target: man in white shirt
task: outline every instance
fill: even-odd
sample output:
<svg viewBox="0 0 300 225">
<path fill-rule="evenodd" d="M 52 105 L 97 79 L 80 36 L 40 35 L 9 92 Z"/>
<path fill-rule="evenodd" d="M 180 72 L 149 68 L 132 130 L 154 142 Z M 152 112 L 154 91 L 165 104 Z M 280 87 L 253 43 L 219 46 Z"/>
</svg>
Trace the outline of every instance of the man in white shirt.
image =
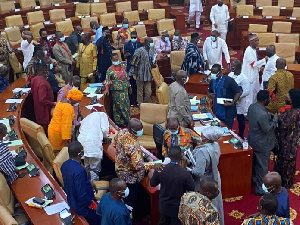
<svg viewBox="0 0 300 225">
<path fill-rule="evenodd" d="M 231 67 L 232 72 L 231 72 L 227 75 L 231 77 L 235 80 L 239 87 L 241 87 L 242 91 L 243 91 L 236 105 L 237 111 L 237 118 L 239 129 L 239 133 L 238 133 L 241 138 L 244 139 L 245 121 L 245 115 L 246 115 L 248 111 L 249 105 L 247 101 L 246 96 L 248 96 L 250 91 L 250 82 L 248 78 L 241 72 L 242 67 L 242 63 L 238 60 L 236 60 L 232 62 Z"/>
<path fill-rule="evenodd" d="M 222 65 L 222 52 L 224 53 L 226 61 L 229 66 L 230 62 L 230 57 L 227 44 L 224 40 L 218 37 L 218 32 L 217 30 L 213 30 L 210 37 L 207 37 L 204 43 L 203 50 L 203 55 L 205 63 L 207 68 L 211 68 L 214 64 L 217 64 Z"/>
<path fill-rule="evenodd" d="M 276 66 L 276 62 L 279 57 L 276 54 L 276 49 L 274 45 L 269 45 L 266 49 L 266 55 L 268 58 L 268 60 L 265 66 L 262 77 L 261 90 L 267 89 L 268 85 L 268 82 L 271 76 L 274 75 L 277 69 Z"/>
<path fill-rule="evenodd" d="M 228 9 L 227 5 L 223 4 L 223 0 L 217 0 L 217 2 L 218 4 L 213 6 L 211 9 L 210 15 L 210 19 L 212 23 L 212 30 L 217 30 L 220 34 L 221 38 L 226 41 L 226 38 L 228 30 L 228 21 L 230 18 Z"/>
<path fill-rule="evenodd" d="M 259 90 L 260 90 L 259 77 L 259 71 L 261 67 L 265 65 L 268 59 L 268 57 L 262 58 L 264 59 L 259 60 L 256 50 L 259 44 L 259 39 L 256 34 L 249 34 L 249 40 L 250 46 L 248 46 L 244 54 L 242 69 L 242 73 L 249 79 L 250 83 L 250 92 L 248 96 L 246 97 L 248 102 L 248 104 L 252 104 L 257 101 L 256 100 L 256 96 Z"/>
<path fill-rule="evenodd" d="M 157 40 L 155 44 L 155 50 L 157 54 L 169 54 L 171 50 L 171 43 L 169 39 L 169 36 L 168 31 L 164 30 L 161 35 L 161 39 Z"/>
<path fill-rule="evenodd" d="M 21 43 L 21 49 L 23 53 L 24 59 L 23 64 L 23 68 L 25 71 L 28 65 L 28 64 L 32 58 L 34 50 L 34 45 L 32 43 L 33 37 L 30 31 L 23 31 L 22 33 L 22 37 L 23 39 Z"/>
<path fill-rule="evenodd" d="M 190 27 L 190 22 L 195 15 L 196 15 L 196 29 L 199 30 L 200 28 L 200 20 L 201 12 L 203 12 L 202 1 L 203 0 L 190 0 L 189 15 L 189 17 L 187 23 L 187 27 Z"/>
</svg>

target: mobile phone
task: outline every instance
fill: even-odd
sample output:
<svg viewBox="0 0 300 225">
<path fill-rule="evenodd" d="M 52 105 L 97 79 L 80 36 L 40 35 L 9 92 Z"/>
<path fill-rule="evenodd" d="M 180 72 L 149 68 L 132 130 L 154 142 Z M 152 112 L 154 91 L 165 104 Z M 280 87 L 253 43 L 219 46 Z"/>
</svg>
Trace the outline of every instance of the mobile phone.
<svg viewBox="0 0 300 225">
<path fill-rule="evenodd" d="M 68 209 L 63 209 L 60 213 L 59 211 L 59 215 L 64 225 L 70 225 L 74 222 L 72 222 L 74 217 L 72 217 L 72 216 Z"/>
<path fill-rule="evenodd" d="M 238 149 L 242 148 L 242 143 L 240 142 L 241 141 L 236 138 L 237 137 L 232 137 L 229 141 L 229 143 L 231 143 L 234 147 Z"/>
<path fill-rule="evenodd" d="M 33 197 L 33 202 L 39 204 L 39 205 L 43 205 L 45 202 L 46 201 L 40 198 L 36 197 L 34 199 Z"/>
<path fill-rule="evenodd" d="M 18 175 L 19 178 L 23 178 L 28 172 L 26 171 L 24 171 Z"/>
<path fill-rule="evenodd" d="M 33 163 L 31 164 L 26 167 L 28 172 L 29 172 L 29 176 L 32 177 L 37 176 L 39 174 L 38 169 Z"/>
<path fill-rule="evenodd" d="M 55 193 L 53 189 L 50 185 L 51 184 L 47 184 L 41 188 L 41 190 L 45 196 L 47 200 L 48 199 L 51 199 L 55 197 Z"/>
</svg>

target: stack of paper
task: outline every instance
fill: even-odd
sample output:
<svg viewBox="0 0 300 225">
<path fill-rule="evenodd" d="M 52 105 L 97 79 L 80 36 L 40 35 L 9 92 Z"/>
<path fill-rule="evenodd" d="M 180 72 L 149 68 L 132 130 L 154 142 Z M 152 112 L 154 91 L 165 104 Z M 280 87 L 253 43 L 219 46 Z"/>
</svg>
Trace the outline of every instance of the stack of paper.
<svg viewBox="0 0 300 225">
<path fill-rule="evenodd" d="M 98 100 L 103 97 L 103 94 L 99 94 L 91 93 L 88 95 L 87 96 L 87 97 L 92 98 L 96 96 L 97 96 L 97 98 Z"/>
<path fill-rule="evenodd" d="M 90 86 L 88 87 L 99 87 L 106 86 L 101 83 L 92 83 L 88 85 Z"/>
<path fill-rule="evenodd" d="M 36 197 L 33 197 L 31 198 L 24 203 L 28 204 L 30 206 L 38 208 L 43 208 L 47 206 L 48 205 L 54 201 L 52 200 L 42 199 L 46 202 L 42 205 L 40 205 L 38 204 L 33 202 L 33 199 Z"/>
<path fill-rule="evenodd" d="M 197 112 L 198 110 L 198 106 L 191 106 L 191 112 Z"/>
<path fill-rule="evenodd" d="M 95 92 L 97 89 L 97 87 L 88 87 L 82 92 L 85 93 L 95 93 Z"/>
<path fill-rule="evenodd" d="M 202 113 L 198 114 L 193 114 L 192 116 L 194 121 L 195 120 L 202 120 L 209 119 L 213 119 L 213 117 L 211 113 Z"/>
<path fill-rule="evenodd" d="M 220 104 L 224 104 L 226 102 L 232 102 L 233 100 L 234 99 L 224 98 L 217 98 L 217 103 Z"/>
<path fill-rule="evenodd" d="M 53 204 L 54 205 L 44 207 L 44 209 L 47 214 L 48 215 L 52 215 L 58 213 L 67 208 L 67 209 L 71 209 L 70 208 L 66 202 L 59 202 L 61 203 Z"/>
<path fill-rule="evenodd" d="M 20 103 L 24 100 L 22 99 L 8 99 L 4 102 L 6 103 L 10 103 L 8 104 L 15 103 Z"/>
<path fill-rule="evenodd" d="M 13 91 L 13 93 L 17 93 L 21 91 L 24 93 L 28 93 L 31 89 L 32 88 L 15 88 Z"/>
<path fill-rule="evenodd" d="M 96 104 L 86 106 L 86 108 L 91 110 L 92 109 L 96 106 L 97 107 L 102 107 L 103 105 L 98 103 Z"/>
</svg>

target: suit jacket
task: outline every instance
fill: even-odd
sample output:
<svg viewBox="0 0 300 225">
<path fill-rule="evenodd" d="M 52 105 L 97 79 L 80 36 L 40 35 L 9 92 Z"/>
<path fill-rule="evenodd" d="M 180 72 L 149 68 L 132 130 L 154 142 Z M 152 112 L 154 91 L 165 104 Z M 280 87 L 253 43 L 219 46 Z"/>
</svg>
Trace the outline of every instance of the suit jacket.
<svg viewBox="0 0 300 225">
<path fill-rule="evenodd" d="M 274 131 L 277 125 L 278 119 L 277 117 L 272 116 L 267 112 L 266 108 L 262 106 L 258 103 L 257 102 L 249 106 L 248 110 L 249 130 L 249 144 L 253 147 L 254 151 L 260 152 L 264 151 L 268 151 L 272 150 L 275 146 L 275 139 L 276 141 L 275 133 Z"/>
<path fill-rule="evenodd" d="M 134 54 L 135 50 L 141 47 L 142 47 L 142 46 L 141 42 L 137 41 L 136 43 L 132 43 L 132 41 L 131 40 L 126 43 L 125 42 L 124 49 L 124 54 L 128 53 L 127 52 L 131 54 L 131 55 L 127 57 L 127 69 L 126 67 L 127 74 L 130 70 L 131 66 L 130 62 L 132 57 Z"/>
</svg>

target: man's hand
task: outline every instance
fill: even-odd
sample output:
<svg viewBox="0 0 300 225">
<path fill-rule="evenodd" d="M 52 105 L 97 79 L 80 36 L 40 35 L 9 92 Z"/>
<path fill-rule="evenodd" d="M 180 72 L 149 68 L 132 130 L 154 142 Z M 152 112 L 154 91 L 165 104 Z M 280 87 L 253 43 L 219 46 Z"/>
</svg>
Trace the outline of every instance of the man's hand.
<svg viewBox="0 0 300 225">
<path fill-rule="evenodd" d="M 224 105 L 225 107 L 229 107 L 234 105 L 234 102 L 225 102 Z"/>
<path fill-rule="evenodd" d="M 207 60 L 205 61 L 206 65 L 206 68 L 209 69 L 209 61 Z"/>
<path fill-rule="evenodd" d="M 161 172 L 163 169 L 164 165 L 162 164 L 155 164 L 154 167 L 155 170 L 159 172 Z"/>
<path fill-rule="evenodd" d="M 98 190 L 94 182 L 92 181 L 90 181 L 91 184 L 96 194 L 98 193 Z"/>
<path fill-rule="evenodd" d="M 265 58 L 266 62 L 267 62 L 269 58 L 267 57 L 269 56 L 265 56 Z"/>
<path fill-rule="evenodd" d="M 105 95 L 109 96 L 109 90 L 107 89 L 105 89 L 103 93 Z"/>
<path fill-rule="evenodd" d="M 214 27 L 217 28 L 218 28 L 218 26 L 215 22 Z"/>
<path fill-rule="evenodd" d="M 128 58 L 131 54 L 128 52 L 127 51 L 124 55 L 125 58 Z"/>
<path fill-rule="evenodd" d="M 208 93 L 208 97 L 211 99 L 214 99 L 216 95 L 215 93 Z"/>
</svg>

